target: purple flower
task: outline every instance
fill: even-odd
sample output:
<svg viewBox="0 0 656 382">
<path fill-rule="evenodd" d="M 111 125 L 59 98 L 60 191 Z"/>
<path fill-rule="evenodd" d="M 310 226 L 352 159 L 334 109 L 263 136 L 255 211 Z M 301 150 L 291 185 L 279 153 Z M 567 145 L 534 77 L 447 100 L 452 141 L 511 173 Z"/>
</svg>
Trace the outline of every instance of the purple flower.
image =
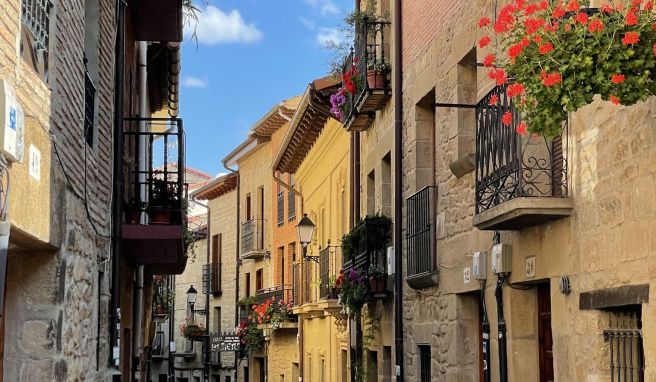
<svg viewBox="0 0 656 382">
<path fill-rule="evenodd" d="M 351 282 L 355 282 L 357 279 L 357 274 L 354 269 L 350 269 L 349 272 L 349 279 Z"/>
</svg>

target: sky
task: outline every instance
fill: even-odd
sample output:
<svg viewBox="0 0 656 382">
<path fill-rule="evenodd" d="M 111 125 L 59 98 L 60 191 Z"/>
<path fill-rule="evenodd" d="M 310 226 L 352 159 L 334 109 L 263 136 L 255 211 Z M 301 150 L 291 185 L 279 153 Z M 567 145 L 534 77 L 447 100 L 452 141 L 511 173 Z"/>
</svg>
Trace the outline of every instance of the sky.
<svg viewBox="0 0 656 382">
<path fill-rule="evenodd" d="M 187 165 L 214 175 L 225 172 L 220 161 L 245 139 L 251 126 L 280 101 L 303 93 L 310 81 L 328 73 L 330 52 L 326 47 L 327 42 L 343 39 L 338 29 L 344 17 L 353 7 L 353 0 L 212 0 L 209 5 L 200 0 L 194 1 L 203 11 L 196 26 L 197 43 L 189 39 L 191 27 L 185 27 L 185 41 L 182 46 L 182 66 L 181 112 L 187 137 L 186 143 Z"/>
</svg>

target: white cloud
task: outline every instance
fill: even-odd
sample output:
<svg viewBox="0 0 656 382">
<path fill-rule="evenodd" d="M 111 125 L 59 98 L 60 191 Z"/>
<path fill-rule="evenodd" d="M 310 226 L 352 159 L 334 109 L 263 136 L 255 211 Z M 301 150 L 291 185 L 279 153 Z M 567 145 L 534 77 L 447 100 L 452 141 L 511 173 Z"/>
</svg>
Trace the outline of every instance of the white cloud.
<svg viewBox="0 0 656 382">
<path fill-rule="evenodd" d="M 341 45 L 346 42 L 344 34 L 338 29 L 336 28 L 320 28 L 320 32 L 316 36 L 317 41 L 321 46 L 336 45 Z"/>
<path fill-rule="evenodd" d="M 213 45 L 225 43 L 252 43 L 262 40 L 262 32 L 258 29 L 254 23 L 246 23 L 238 10 L 233 10 L 225 12 L 218 8 L 210 5 L 198 13 L 198 22 L 192 21 L 185 26 L 185 34 L 190 37 L 194 32 L 194 27 L 196 28 L 195 32 L 199 43 L 207 45 Z"/>
<path fill-rule="evenodd" d="M 208 85 L 207 81 L 196 77 L 190 76 L 188 76 L 184 78 L 183 82 L 183 86 L 188 87 L 204 88 Z"/>
<path fill-rule="evenodd" d="M 301 16 L 300 18 L 300 22 L 307 28 L 311 30 L 314 30 L 316 27 L 316 23 L 313 21 Z"/>
<path fill-rule="evenodd" d="M 331 0 L 305 0 L 306 3 L 313 7 L 318 8 L 322 16 L 326 16 L 339 14 L 340 10 Z"/>
</svg>

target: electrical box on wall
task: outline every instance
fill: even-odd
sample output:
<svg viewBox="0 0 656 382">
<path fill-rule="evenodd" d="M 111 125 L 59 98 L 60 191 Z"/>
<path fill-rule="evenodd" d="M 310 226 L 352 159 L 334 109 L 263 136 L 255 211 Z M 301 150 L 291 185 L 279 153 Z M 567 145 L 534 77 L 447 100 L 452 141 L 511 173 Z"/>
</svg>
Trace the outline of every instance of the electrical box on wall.
<svg viewBox="0 0 656 382">
<path fill-rule="evenodd" d="M 492 272 L 495 274 L 510 273 L 512 265 L 511 264 L 511 246 L 507 244 L 498 244 L 493 246 L 492 253 Z"/>
<path fill-rule="evenodd" d="M 474 279 L 479 280 L 487 280 L 487 272 L 486 252 L 476 252 L 473 254 L 472 265 L 472 275 Z"/>
<path fill-rule="evenodd" d="M 24 134 L 24 116 L 21 108 L 9 83 L 5 80 L 0 79 L 0 151 L 8 160 L 21 162 L 23 158 Z"/>
</svg>

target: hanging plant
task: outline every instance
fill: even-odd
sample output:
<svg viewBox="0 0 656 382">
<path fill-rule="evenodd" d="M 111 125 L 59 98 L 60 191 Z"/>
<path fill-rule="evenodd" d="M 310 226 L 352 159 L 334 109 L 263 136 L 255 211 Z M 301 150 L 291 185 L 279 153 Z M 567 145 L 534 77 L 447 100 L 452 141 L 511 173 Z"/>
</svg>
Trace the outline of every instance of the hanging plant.
<svg viewBox="0 0 656 382">
<path fill-rule="evenodd" d="M 292 301 L 277 300 L 274 296 L 259 304 L 252 305 L 253 313 L 252 320 L 257 324 L 271 325 L 273 329 L 279 328 L 282 323 L 291 319 L 292 315 Z"/>
<path fill-rule="evenodd" d="M 240 358 L 244 358 L 251 352 L 256 352 L 261 350 L 264 346 L 265 341 L 263 331 L 257 328 L 257 324 L 252 321 L 242 320 L 236 330 L 236 334 L 240 340 Z"/>
<path fill-rule="evenodd" d="M 205 326 L 201 323 L 196 323 L 190 319 L 185 319 L 185 322 L 180 325 L 180 332 L 182 336 L 190 340 L 194 341 L 202 340 L 205 334 Z"/>
<path fill-rule="evenodd" d="M 340 271 L 340 275 L 337 277 L 336 285 L 339 289 L 338 300 L 341 305 L 348 307 L 350 313 L 358 315 L 365 301 L 368 288 L 368 278 L 354 269 L 350 269 L 345 271 Z"/>
<path fill-rule="evenodd" d="M 617 0 L 598 9 L 588 8 L 589 1 L 559 1 L 515 0 L 500 10 L 495 23 L 485 16 L 479 20 L 479 27 L 489 33 L 481 37 L 477 44 L 481 48 L 491 45 L 493 51 L 485 56 L 482 64 L 488 68 L 487 76 L 501 86 L 507 84 L 507 91 L 521 115 L 522 121 L 513 121 L 513 116 L 509 111 L 503 115 L 502 124 L 514 125 L 519 133 L 531 132 L 548 138 L 559 136 L 568 112 L 573 112 L 590 103 L 597 94 L 616 105 L 632 105 L 656 93 L 655 69 L 656 65 L 656 15 L 653 11 L 654 0 Z M 499 99 L 491 99 L 491 104 L 497 103 Z"/>
<path fill-rule="evenodd" d="M 173 303 L 174 294 L 168 286 L 167 281 L 164 276 L 158 275 L 153 276 L 153 313 L 157 315 L 168 315 L 171 311 Z"/>
</svg>

